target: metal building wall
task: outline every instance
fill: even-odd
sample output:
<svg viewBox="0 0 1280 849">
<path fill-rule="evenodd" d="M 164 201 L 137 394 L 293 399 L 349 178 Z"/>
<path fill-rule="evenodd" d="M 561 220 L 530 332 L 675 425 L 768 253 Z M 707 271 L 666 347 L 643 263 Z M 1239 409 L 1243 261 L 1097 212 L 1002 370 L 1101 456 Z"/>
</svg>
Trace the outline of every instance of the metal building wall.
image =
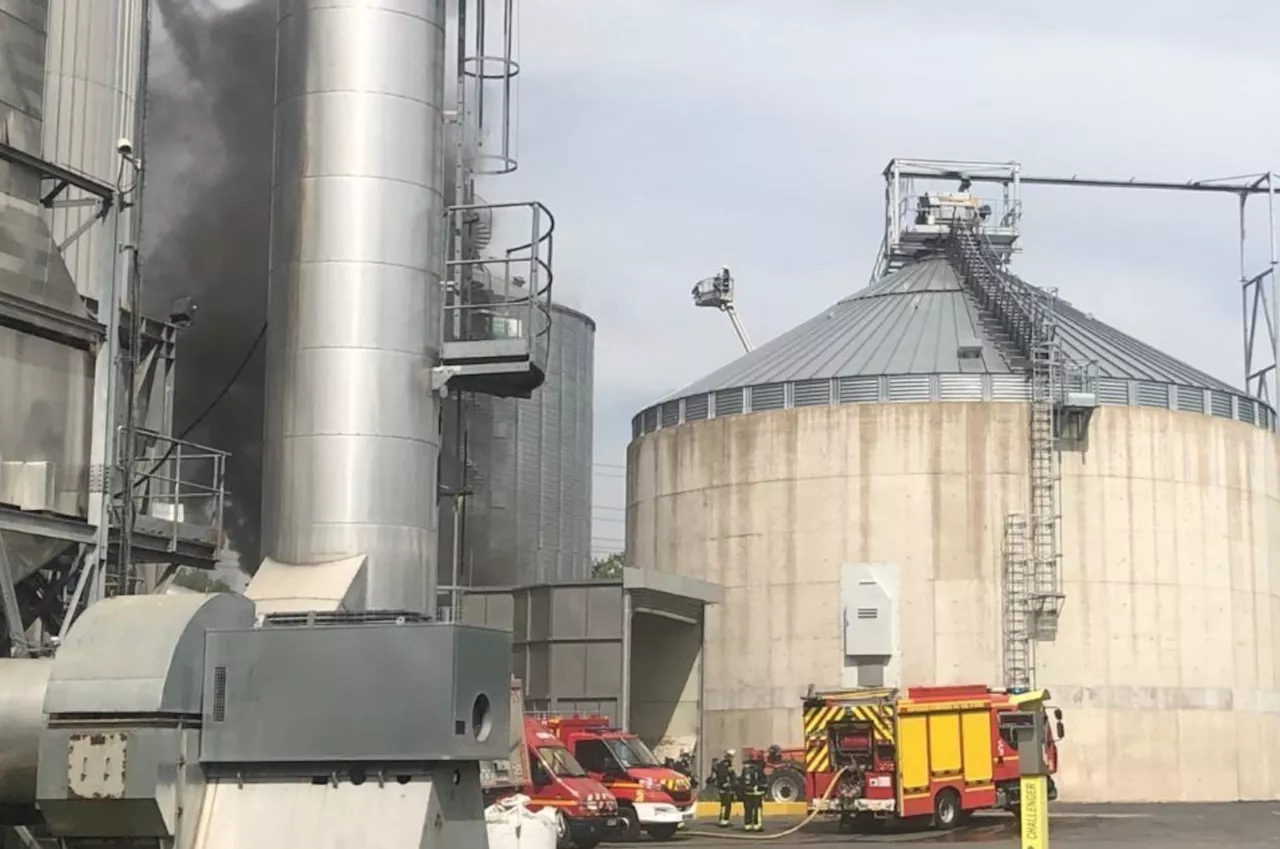
<svg viewBox="0 0 1280 849">
<path fill-rule="evenodd" d="M 593 422 L 594 320 L 579 312 L 554 303 L 546 381 L 528 400 L 469 395 L 464 401 L 467 462 L 467 492 L 460 581 L 464 586 L 485 587 L 584 580 L 591 576 L 590 542 Z M 446 408 L 444 430 L 450 464 L 457 464 L 457 401 Z M 450 571 L 452 539 L 451 506 L 442 501 L 442 572 Z M 457 483 L 456 466 L 445 476 L 446 486 Z M 441 574 L 441 584 L 448 584 L 452 575 Z"/>
<path fill-rule="evenodd" d="M 0 385 L 5 397 L 0 419 L 0 502 L 25 509 L 84 515 L 88 490 L 89 416 L 93 361 L 83 340 L 80 348 L 56 336 L 6 327 L 0 330 Z M 20 310 L 31 304 L 40 314 L 86 317 L 42 214 L 40 174 L 8 161 L 0 161 L 0 293 Z M 0 118 L 10 145 L 29 155 L 41 157 L 44 110 L 46 30 L 49 4 L 44 0 L 11 0 L 0 15 L 0 55 L 6 72 L 0 75 Z M 19 534 L 6 534 L 4 540 L 17 582 L 52 558 L 66 544 Z"/>
<path fill-rule="evenodd" d="M 621 582 L 592 582 L 562 585 L 488 589 L 469 594 L 463 599 L 461 621 L 513 631 L 513 673 L 524 682 L 526 706 L 532 711 L 599 713 L 619 722 L 623 689 L 623 641 L 624 613 L 623 590 Z"/>
<path fill-rule="evenodd" d="M 45 84 L 43 138 L 43 158 L 114 186 L 120 162 L 116 144 L 121 137 L 130 138 L 140 156 L 143 140 L 134 136 L 136 102 L 143 73 L 145 39 L 144 20 L 145 0 L 48 0 L 48 42 L 44 80 Z M 64 260 L 81 294 L 96 298 L 104 271 L 103 241 L 114 237 L 107 227 L 91 226 L 64 247 Z M 70 206 L 46 212 L 55 241 L 62 244 L 93 219 L 95 208 L 91 206 Z M 71 189 L 68 199 L 82 194 Z"/>
</svg>

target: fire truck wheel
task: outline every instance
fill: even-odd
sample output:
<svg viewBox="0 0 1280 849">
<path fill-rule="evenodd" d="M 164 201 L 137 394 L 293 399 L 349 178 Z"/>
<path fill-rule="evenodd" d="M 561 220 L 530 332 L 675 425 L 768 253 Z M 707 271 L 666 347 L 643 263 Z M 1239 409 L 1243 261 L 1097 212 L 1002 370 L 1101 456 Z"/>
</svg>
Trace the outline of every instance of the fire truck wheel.
<svg viewBox="0 0 1280 849">
<path fill-rule="evenodd" d="M 556 810 L 556 843 L 557 849 L 570 849 L 573 845 L 570 833 L 569 824 L 567 819 L 562 811 Z"/>
<path fill-rule="evenodd" d="M 647 827 L 647 831 L 652 840 L 657 841 L 667 841 L 672 839 L 678 831 L 678 824 L 665 824 L 654 824 Z"/>
<path fill-rule="evenodd" d="M 962 811 L 959 793 L 952 788 L 945 788 L 939 792 L 935 798 L 934 826 L 940 829 L 947 830 L 954 828 L 960 822 Z"/>
<path fill-rule="evenodd" d="M 638 816 L 633 808 L 620 806 L 619 813 L 619 824 L 617 836 L 617 842 L 634 842 L 640 839 L 642 831 Z"/>
<path fill-rule="evenodd" d="M 804 797 L 804 778 L 798 770 L 790 767 L 780 767 L 771 772 L 768 781 L 768 788 L 769 800 L 775 802 L 795 802 L 802 801 Z"/>
</svg>

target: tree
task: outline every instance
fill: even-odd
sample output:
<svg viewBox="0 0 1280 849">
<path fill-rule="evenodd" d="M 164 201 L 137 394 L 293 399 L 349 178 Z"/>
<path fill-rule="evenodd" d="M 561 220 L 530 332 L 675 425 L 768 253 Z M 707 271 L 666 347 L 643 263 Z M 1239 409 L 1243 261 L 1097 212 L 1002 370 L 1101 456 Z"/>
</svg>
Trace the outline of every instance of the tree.
<svg viewBox="0 0 1280 849">
<path fill-rule="evenodd" d="M 592 575 L 594 580 L 616 580 L 621 578 L 624 561 L 622 553 L 614 553 L 594 560 Z"/>
</svg>

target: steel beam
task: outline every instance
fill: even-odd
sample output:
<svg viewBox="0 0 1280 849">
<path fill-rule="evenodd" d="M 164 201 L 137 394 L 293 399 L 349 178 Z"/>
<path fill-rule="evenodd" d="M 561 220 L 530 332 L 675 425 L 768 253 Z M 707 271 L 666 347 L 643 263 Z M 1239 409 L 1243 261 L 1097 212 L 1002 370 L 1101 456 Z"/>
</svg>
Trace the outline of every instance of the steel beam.
<svg viewBox="0 0 1280 849">
<path fill-rule="evenodd" d="M 0 159 L 26 167 L 37 172 L 44 178 L 54 181 L 59 184 L 58 188 L 46 195 L 42 202 L 46 206 L 51 206 L 55 197 L 67 186 L 75 187 L 99 198 L 106 204 L 111 204 L 117 195 L 115 189 L 86 175 L 58 165 L 23 151 L 6 143 L 0 142 Z"/>
<path fill-rule="evenodd" d="M 0 324 L 15 325 L 24 332 L 84 350 L 89 350 L 105 336 L 105 328 L 88 315 L 79 316 L 23 296 L 0 290 Z"/>
<path fill-rule="evenodd" d="M 892 248 L 898 198 L 890 198 L 889 193 L 901 179 L 965 180 L 985 183 L 1190 192 L 1231 195 L 1239 198 L 1239 241 L 1242 326 L 1244 351 L 1245 393 L 1275 408 L 1280 404 L 1280 298 L 1276 290 L 1277 267 L 1280 263 L 1275 204 L 1278 175 L 1273 172 L 1182 182 L 1170 181 L 1081 177 L 1029 176 L 1019 173 L 1012 178 L 1000 169 L 1017 168 L 1017 163 L 969 162 L 936 160 L 892 159 L 885 168 L 887 231 L 882 251 Z M 1245 217 L 1247 201 L 1254 196 L 1265 197 L 1267 206 L 1269 258 L 1261 272 L 1250 273 L 1246 256 L 1246 236 Z M 873 282 L 884 261 L 883 254 L 873 273 Z"/>
<path fill-rule="evenodd" d="M 0 507 L 0 531 L 6 531 L 81 544 L 93 544 L 95 537 L 95 528 L 84 520 L 66 516 L 26 512 L 6 507 Z"/>
</svg>

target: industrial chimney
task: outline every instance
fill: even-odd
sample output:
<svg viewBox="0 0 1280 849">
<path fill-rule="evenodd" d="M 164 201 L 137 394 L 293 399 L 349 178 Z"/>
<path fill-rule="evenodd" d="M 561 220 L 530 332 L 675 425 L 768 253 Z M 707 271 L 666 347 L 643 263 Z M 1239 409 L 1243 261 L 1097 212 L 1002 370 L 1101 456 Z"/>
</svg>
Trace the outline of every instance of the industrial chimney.
<svg viewBox="0 0 1280 849">
<path fill-rule="evenodd" d="M 444 270 L 443 123 L 445 0 L 279 0 L 268 316 L 263 524 L 264 570 L 297 569 L 365 557 L 363 607 L 431 612 L 435 604 L 438 407 L 429 376 L 439 359 L 441 278 Z"/>
</svg>

